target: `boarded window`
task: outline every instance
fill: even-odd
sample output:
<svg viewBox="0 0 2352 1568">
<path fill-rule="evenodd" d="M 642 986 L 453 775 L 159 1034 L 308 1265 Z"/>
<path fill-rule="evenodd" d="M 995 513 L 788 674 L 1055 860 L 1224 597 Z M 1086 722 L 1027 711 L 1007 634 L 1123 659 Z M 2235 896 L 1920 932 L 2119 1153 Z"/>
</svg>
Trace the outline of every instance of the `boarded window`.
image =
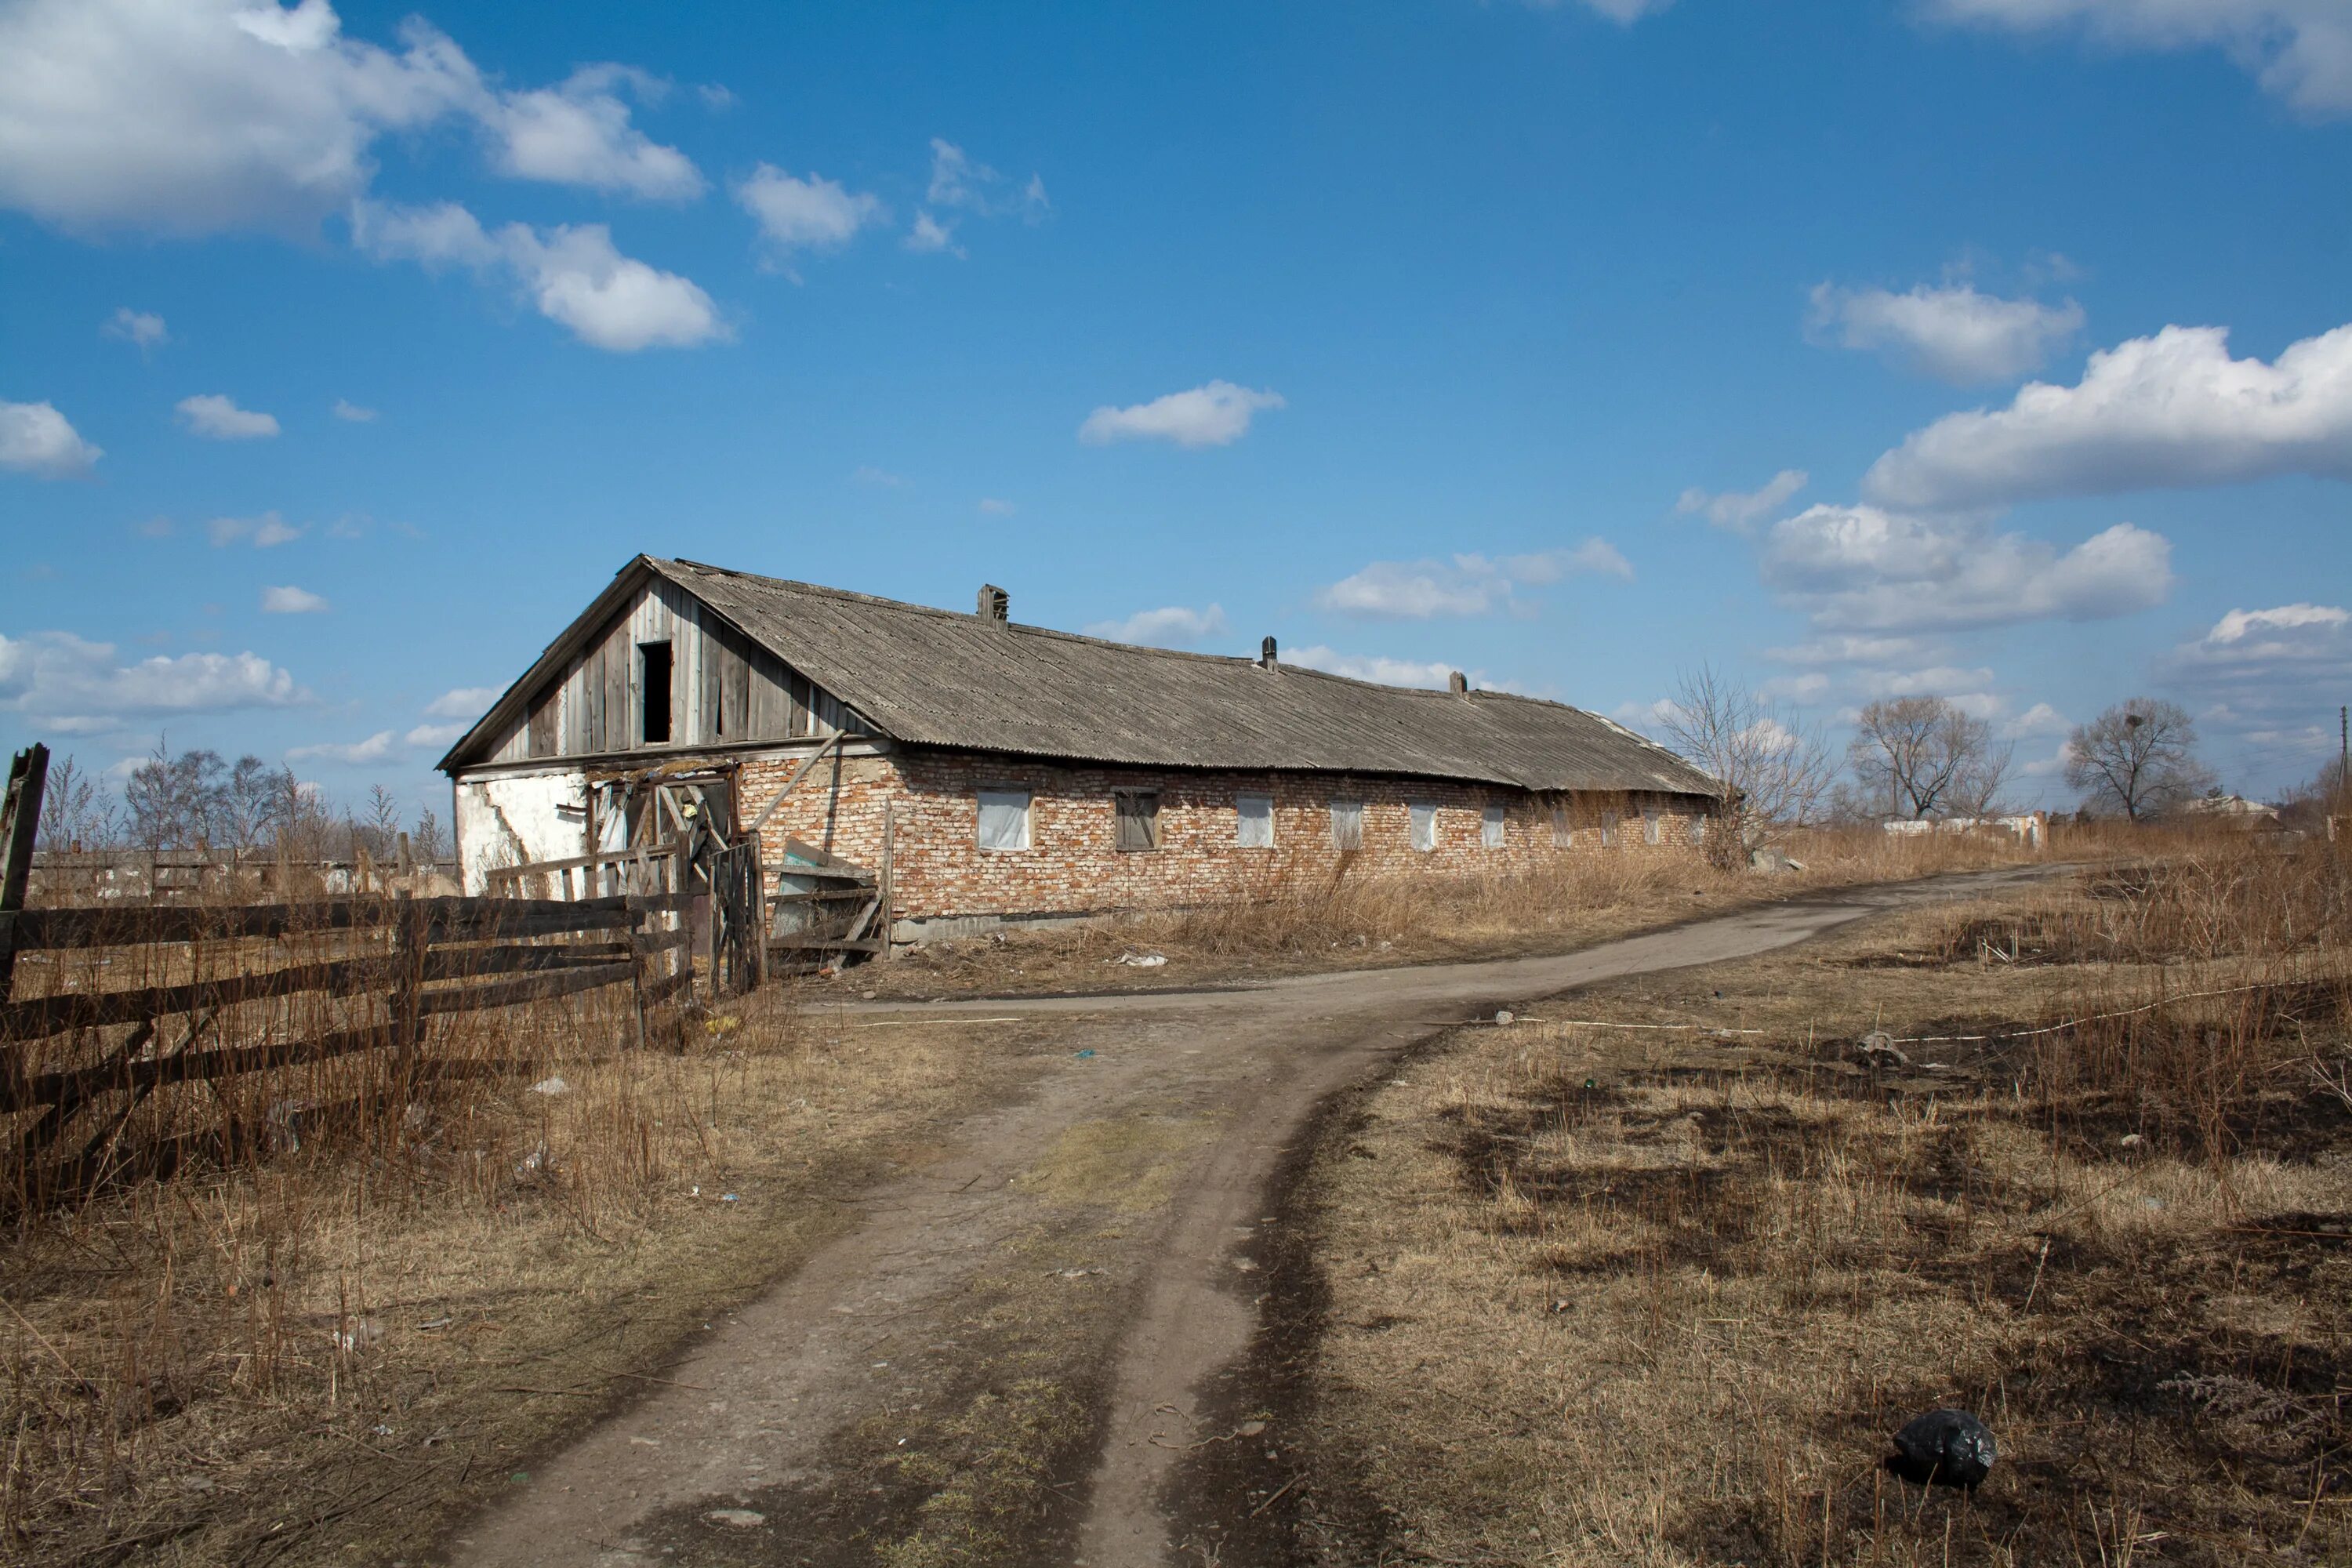
<svg viewBox="0 0 2352 1568">
<path fill-rule="evenodd" d="M 1568 808 L 1565 804 L 1554 804 L 1550 815 L 1550 826 L 1551 842 L 1555 847 L 1572 847 L 1574 841 L 1574 831 L 1571 826 Z"/>
<path fill-rule="evenodd" d="M 1612 811 L 1602 813 L 1601 824 L 1601 836 L 1602 847 L 1614 847 L 1618 841 L 1619 813 Z"/>
<path fill-rule="evenodd" d="M 1271 847 L 1275 842 L 1272 796 L 1264 795 L 1241 795 L 1236 797 L 1237 828 L 1236 844 L 1245 847 Z"/>
<path fill-rule="evenodd" d="M 978 792 L 978 845 L 981 849 L 994 851 L 1025 851 L 1031 847 L 1031 795 L 1025 791 L 1002 791 L 982 790 Z"/>
<path fill-rule="evenodd" d="M 1158 792 L 1121 789 L 1113 793 L 1117 828 L 1116 847 L 1121 851 L 1148 851 L 1160 847 Z"/>
<path fill-rule="evenodd" d="M 1436 848 L 1437 808 L 1434 805 L 1415 803 L 1410 805 L 1411 838 L 1412 847 L 1417 851 L 1433 851 Z"/>
<path fill-rule="evenodd" d="M 1361 802 L 1334 800 L 1329 805 L 1332 841 L 1334 849 L 1343 851 L 1361 849 L 1363 843 L 1363 805 Z"/>
<path fill-rule="evenodd" d="M 1708 818 L 1703 815 L 1696 815 L 1686 819 L 1686 833 L 1690 842 L 1695 845 L 1704 844 L 1708 827 Z"/>
<path fill-rule="evenodd" d="M 1489 849 L 1498 849 L 1506 847 L 1507 817 L 1506 808 L 1499 805 L 1489 805 L 1484 808 L 1481 824 L 1481 847 Z"/>
<path fill-rule="evenodd" d="M 1643 817 L 1643 842 L 1651 847 L 1661 844 L 1663 817 L 1655 811 L 1644 811 Z"/>
<path fill-rule="evenodd" d="M 650 745 L 669 743 L 672 732 L 672 685 L 673 661 L 672 644 L 667 641 L 640 644 L 641 743 Z"/>
</svg>

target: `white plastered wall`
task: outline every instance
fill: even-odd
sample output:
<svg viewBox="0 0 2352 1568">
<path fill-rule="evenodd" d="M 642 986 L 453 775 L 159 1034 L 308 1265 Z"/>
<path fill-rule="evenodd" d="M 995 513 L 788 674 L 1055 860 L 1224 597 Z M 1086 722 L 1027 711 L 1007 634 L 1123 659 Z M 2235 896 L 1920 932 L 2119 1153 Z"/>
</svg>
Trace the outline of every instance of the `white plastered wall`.
<svg viewBox="0 0 2352 1568">
<path fill-rule="evenodd" d="M 457 784 L 455 806 L 457 848 L 466 894 L 485 893 L 488 871 L 502 867 L 580 857 L 587 853 L 586 776 L 579 767 L 464 777 Z"/>
</svg>

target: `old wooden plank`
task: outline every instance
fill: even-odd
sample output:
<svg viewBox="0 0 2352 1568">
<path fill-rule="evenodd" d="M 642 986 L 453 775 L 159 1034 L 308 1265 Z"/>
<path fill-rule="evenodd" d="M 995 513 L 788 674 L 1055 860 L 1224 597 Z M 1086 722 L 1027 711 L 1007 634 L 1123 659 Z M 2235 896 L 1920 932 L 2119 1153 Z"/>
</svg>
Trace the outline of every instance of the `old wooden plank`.
<svg viewBox="0 0 2352 1568">
<path fill-rule="evenodd" d="M 836 936 L 814 936 L 801 933 L 768 937 L 767 944 L 771 951 L 838 951 L 879 952 L 884 945 L 879 938 L 853 939 Z"/>
<path fill-rule="evenodd" d="M 0 919 L 14 916 L 25 904 L 44 796 L 48 751 L 37 742 L 15 753 L 0 809 Z M 0 927 L 0 1002 L 10 996 L 17 942 L 14 919 L 7 919 Z"/>
<path fill-rule="evenodd" d="M 172 1083 L 203 1081 L 320 1061 L 391 1046 L 395 1037 L 389 1024 L 334 1032 L 300 1040 L 179 1052 L 142 1061 L 112 1062 L 100 1067 L 33 1075 L 12 1083 L 0 1082 L 0 1108 L 11 1111 L 72 1100 L 77 1104 L 98 1093 L 118 1088 L 141 1092 Z"/>
<path fill-rule="evenodd" d="M 839 744 L 843 737 L 836 731 L 807 756 L 778 792 L 752 819 L 744 830 L 747 836 L 755 836 L 793 791 L 826 754 Z"/>
<path fill-rule="evenodd" d="M 422 998 L 422 1012 L 426 1016 L 487 1009 L 573 994 L 631 982 L 635 973 L 634 962 L 624 962 L 587 966 L 455 990 L 428 992 Z"/>
<path fill-rule="evenodd" d="M 232 1006 L 253 1001 L 316 991 L 343 994 L 383 983 L 391 972 L 388 961 L 380 957 L 295 964 L 274 970 L 180 984 L 101 992 L 72 993 L 17 1001 L 0 1006 L 0 1039 L 23 1040 L 45 1037 L 73 1027 L 100 1026 L 211 1007 Z"/>
</svg>

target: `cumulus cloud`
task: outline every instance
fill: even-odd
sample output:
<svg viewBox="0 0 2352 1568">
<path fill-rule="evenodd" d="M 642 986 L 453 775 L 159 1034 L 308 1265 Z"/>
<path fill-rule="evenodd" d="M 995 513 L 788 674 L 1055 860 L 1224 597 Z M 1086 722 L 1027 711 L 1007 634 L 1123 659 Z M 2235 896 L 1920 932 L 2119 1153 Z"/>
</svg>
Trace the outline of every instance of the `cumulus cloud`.
<svg viewBox="0 0 2352 1568">
<path fill-rule="evenodd" d="M 319 595 L 294 585 L 264 586 L 261 595 L 261 608 L 265 613 L 284 615 L 322 613 L 330 608 L 329 601 Z"/>
<path fill-rule="evenodd" d="M 420 724 L 413 727 L 403 735 L 403 742 L 408 746 L 441 749 L 452 744 L 465 733 L 471 725 L 462 722 L 436 724 Z"/>
<path fill-rule="evenodd" d="M 1603 540 L 1593 537 L 1572 548 L 1494 559 L 1476 553 L 1457 554 L 1444 561 L 1375 562 L 1318 592 L 1318 605 L 1334 613 L 1369 618 L 1408 619 L 1480 616 L 1517 606 L 1517 588 L 1555 583 L 1571 575 L 1595 574 L 1630 579 L 1634 573 L 1622 553 Z"/>
<path fill-rule="evenodd" d="M 869 194 L 855 193 L 812 172 L 805 181 L 763 162 L 733 189 L 738 203 L 755 219 L 761 239 L 772 254 L 780 259 L 800 250 L 835 250 L 846 245 L 863 226 L 886 220 L 887 212 L 878 198 Z"/>
<path fill-rule="evenodd" d="M 932 164 L 925 198 L 932 207 L 962 209 L 986 217 L 1014 213 L 1034 219 L 1051 210 L 1041 178 L 1034 173 L 1026 183 L 1018 184 L 987 165 L 971 159 L 961 147 L 939 138 L 931 139 Z"/>
<path fill-rule="evenodd" d="M 1417 688 L 1444 689 L 1448 685 L 1453 668 L 1443 661 L 1418 661 L 1377 655 L 1364 656 L 1343 654 L 1322 644 L 1283 652 L 1284 663 L 1380 684 Z"/>
<path fill-rule="evenodd" d="M 101 455 L 103 449 L 83 438 L 61 413 L 47 402 L 22 403 L 0 401 L 0 467 L 50 479 L 87 476 Z"/>
<path fill-rule="evenodd" d="M 247 542 L 256 548 L 268 548 L 289 542 L 302 536 L 305 531 L 301 526 L 288 524 L 277 511 L 272 510 L 252 517 L 222 517 L 214 519 L 205 526 L 212 545 L 218 548 Z"/>
<path fill-rule="evenodd" d="M 12 638 L 0 635 L 0 710 L 25 716 L 35 729 L 62 733 L 100 733 L 118 729 L 124 721 L 193 713 L 289 706 L 312 700 L 288 671 L 256 654 L 193 653 L 123 663 L 114 645 L 86 640 L 68 633 L 50 631 Z"/>
<path fill-rule="evenodd" d="M 918 252 L 946 251 L 961 258 L 966 255 L 964 248 L 954 243 L 952 226 L 940 224 L 929 212 L 919 212 L 904 241 L 905 248 Z"/>
<path fill-rule="evenodd" d="M 464 688 L 451 689 L 426 705 L 425 711 L 428 716 L 473 721 L 486 712 L 500 694 L 497 688 Z"/>
<path fill-rule="evenodd" d="M 625 87 L 647 100 L 660 97 L 665 85 L 644 72 L 611 63 L 584 67 L 557 87 L 506 93 L 478 103 L 475 110 L 492 146 L 494 167 L 509 176 L 615 191 L 647 198 L 682 200 L 699 195 L 706 184 L 698 168 L 677 149 L 655 143 L 631 123 L 631 110 L 617 94 Z"/>
<path fill-rule="evenodd" d="M 2029 383 L 2007 408 L 1950 415 L 1915 433 L 1874 463 L 1863 482 L 1867 499 L 1886 506 L 1926 510 L 1995 506 L 2029 499 L 2244 481 L 2293 473 L 2352 479 L 2352 324 L 2289 345 L 2273 363 L 2230 357 L 2227 329 L 2175 326 L 2093 354 L 2077 386 Z"/>
<path fill-rule="evenodd" d="M 2337 0 L 1929 0 L 1928 13 L 1951 22 L 2033 34 L 2071 28 L 2109 46 L 2168 49 L 2217 47 L 2257 77 L 2263 89 L 2313 117 L 2352 114 L 2352 14 Z"/>
<path fill-rule="evenodd" d="M 1203 610 L 1182 606 L 1168 606 L 1139 612 L 1124 619 L 1093 623 L 1085 627 L 1087 635 L 1118 642 L 1183 648 L 1230 633 L 1230 624 L 1221 605 L 1213 603 Z"/>
<path fill-rule="evenodd" d="M 331 405 L 331 414 L 339 420 L 356 423 L 372 423 L 379 417 L 379 412 L 372 407 L 361 406 L 339 396 Z"/>
<path fill-rule="evenodd" d="M 200 395 L 182 399 L 175 406 L 184 426 L 194 434 L 214 440 L 239 440 L 274 437 L 281 432 L 278 420 L 269 414 L 240 408 L 230 396 L 223 395 Z"/>
<path fill-rule="evenodd" d="M 144 353 L 167 342 L 169 336 L 164 319 L 159 314 L 136 311 L 126 306 L 119 308 L 100 328 L 102 335 L 132 343 Z"/>
<path fill-rule="evenodd" d="M 1756 523 L 1780 509 L 1809 482 L 1809 475 L 1803 470 L 1790 468 L 1780 471 L 1755 491 L 1711 493 L 1696 487 L 1685 489 L 1676 501 L 1676 511 L 1682 515 L 1703 514 L 1711 524 L 1736 532 L 1748 532 Z"/>
<path fill-rule="evenodd" d="M 2315 723 L 2314 714 L 2329 715 L 2352 680 L 2352 610 L 2336 605 L 2301 602 L 2270 607 L 2230 610 L 2201 634 L 2179 643 L 2158 667 L 2166 682 L 2190 699 L 2207 739 L 2232 741 L 2284 784 L 2308 773 L 2335 754 L 2338 738 L 2333 723 Z"/>
<path fill-rule="evenodd" d="M 2065 552 L 2021 533 L 2000 533 L 1979 522 L 1923 518 L 1867 506 L 1822 505 L 1776 524 L 1764 540 L 1761 563 L 1764 580 L 1825 629 L 1863 632 L 1951 629 L 2053 618 L 2081 621 L 2125 615 L 2160 603 L 2171 585 L 2168 541 L 2128 523 L 2117 523 Z"/>
<path fill-rule="evenodd" d="M 354 244 L 378 260 L 411 259 L 432 268 L 456 266 L 508 278 L 543 316 L 568 328 L 584 343 L 615 352 L 634 352 L 651 347 L 691 347 L 729 335 L 709 296 L 691 280 L 618 253 L 604 225 L 559 226 L 541 232 L 518 223 L 488 233 L 470 211 L 457 203 L 443 203 L 421 208 L 361 203 L 352 213 Z"/>
<path fill-rule="evenodd" d="M 398 50 L 346 37 L 328 0 L 304 0 L 289 10 L 269 0 L 23 0 L 0 12 L 0 203 L 77 231 L 128 229 L 192 235 L 252 228 L 299 235 L 365 193 L 374 174 L 373 151 L 380 139 L 455 119 L 478 130 L 493 167 L 509 175 L 658 196 L 692 195 L 702 184 L 690 162 L 636 132 L 615 89 L 626 84 L 644 95 L 651 79 L 613 66 L 589 67 L 555 89 L 495 89 L 452 39 L 417 18 L 401 25 Z"/>
<path fill-rule="evenodd" d="M 1843 348 L 1874 351 L 1915 372 L 1957 384 L 2012 381 L 2042 367 L 2053 351 L 2082 331 L 2086 316 L 2074 300 L 2053 307 L 2029 299 L 2009 300 L 1981 293 L 1965 283 L 1938 288 L 1921 285 L 1901 295 L 1883 289 L 1850 289 L 1824 282 L 1812 290 L 1806 331 L 1813 341 Z"/>
<path fill-rule="evenodd" d="M 2023 739 L 2066 735 L 2072 728 L 2072 721 L 2047 701 L 2038 701 L 2009 721 L 2004 728 L 2006 736 L 2012 739 Z"/>
<path fill-rule="evenodd" d="M 1271 390 L 1252 390 L 1220 379 L 1197 387 L 1126 407 L 1106 405 L 1096 408 L 1078 428 L 1080 441 L 1097 446 L 1123 440 L 1162 439 L 1188 448 L 1228 445 L 1245 435 L 1257 411 L 1286 407 L 1285 399 Z"/>
<path fill-rule="evenodd" d="M 289 762 L 326 761 L 354 764 L 380 762 L 390 758 L 397 748 L 394 732 L 384 729 L 355 743 L 318 742 L 289 747 L 284 754 Z"/>
</svg>

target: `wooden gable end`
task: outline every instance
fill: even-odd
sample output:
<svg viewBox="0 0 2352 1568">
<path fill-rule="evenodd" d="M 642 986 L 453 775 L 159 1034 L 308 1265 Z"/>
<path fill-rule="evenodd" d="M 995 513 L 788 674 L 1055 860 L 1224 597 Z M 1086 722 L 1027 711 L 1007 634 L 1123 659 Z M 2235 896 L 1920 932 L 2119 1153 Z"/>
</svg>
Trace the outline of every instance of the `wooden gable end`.
<svg viewBox="0 0 2352 1568">
<path fill-rule="evenodd" d="M 648 751 L 663 752 L 789 740 L 827 733 L 842 725 L 842 706 L 827 692 L 746 637 L 689 592 L 660 577 L 652 577 L 573 654 L 562 670 L 528 695 L 521 715 L 486 751 L 483 761 L 497 763 Z M 668 741 L 646 742 L 646 649 L 667 647 L 668 658 Z"/>
</svg>

